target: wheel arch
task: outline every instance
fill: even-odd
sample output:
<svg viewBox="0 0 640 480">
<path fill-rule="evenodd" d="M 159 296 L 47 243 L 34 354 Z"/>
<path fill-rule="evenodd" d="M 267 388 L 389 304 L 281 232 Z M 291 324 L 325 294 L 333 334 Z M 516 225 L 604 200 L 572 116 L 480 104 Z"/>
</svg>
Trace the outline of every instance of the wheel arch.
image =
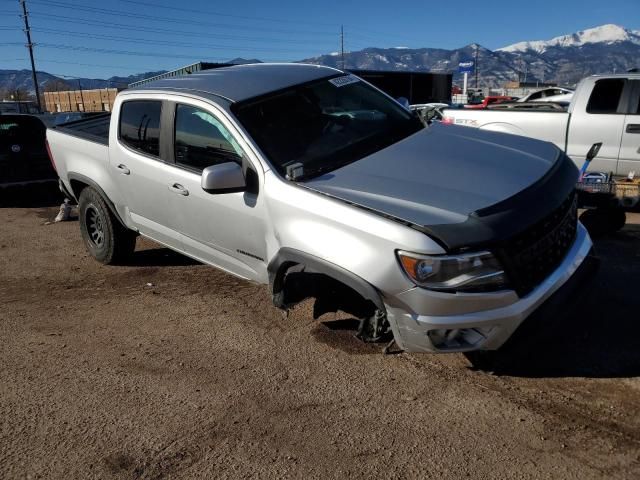
<svg viewBox="0 0 640 480">
<path fill-rule="evenodd" d="M 285 287 L 285 278 L 289 269 L 297 265 L 303 266 L 306 272 L 322 274 L 348 287 L 360 295 L 365 300 L 372 302 L 379 311 L 385 312 L 385 306 L 379 291 L 372 285 L 365 280 L 340 266 L 320 258 L 295 249 L 285 247 L 280 249 L 268 265 L 269 282 L 275 305 L 280 308 L 286 308 L 286 304 L 281 301 L 283 291 Z"/>
<path fill-rule="evenodd" d="M 76 201 L 77 202 L 83 189 L 87 187 L 91 187 L 97 191 L 101 196 L 103 198 L 109 209 L 114 216 L 123 227 L 128 228 L 123 220 L 120 216 L 115 206 L 109 197 L 97 183 L 84 175 L 76 173 L 71 173 L 68 175 L 70 187 L 70 192 Z"/>
</svg>

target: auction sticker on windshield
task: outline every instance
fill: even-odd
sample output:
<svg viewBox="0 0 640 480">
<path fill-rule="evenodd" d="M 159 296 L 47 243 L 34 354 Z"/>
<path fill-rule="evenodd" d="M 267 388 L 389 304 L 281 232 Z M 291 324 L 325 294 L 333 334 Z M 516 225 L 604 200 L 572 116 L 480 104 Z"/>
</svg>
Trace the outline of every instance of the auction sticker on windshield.
<svg viewBox="0 0 640 480">
<path fill-rule="evenodd" d="M 343 76 L 335 78 L 329 80 L 330 83 L 337 87 L 342 87 L 351 84 L 359 82 L 360 80 L 359 78 L 353 75 L 345 75 L 347 76 Z"/>
</svg>

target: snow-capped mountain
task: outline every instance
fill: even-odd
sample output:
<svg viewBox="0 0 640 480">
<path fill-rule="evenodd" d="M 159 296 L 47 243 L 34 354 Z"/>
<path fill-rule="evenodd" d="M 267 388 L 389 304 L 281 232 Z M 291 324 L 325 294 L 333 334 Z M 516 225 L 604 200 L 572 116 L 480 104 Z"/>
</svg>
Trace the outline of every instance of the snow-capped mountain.
<svg viewBox="0 0 640 480">
<path fill-rule="evenodd" d="M 414 49 L 382 48 L 369 48 L 344 54 L 347 68 L 359 69 L 432 71 L 449 71 L 454 73 L 454 82 L 459 81 L 461 76 L 457 74 L 457 63 L 462 60 L 473 58 L 477 46 L 478 52 L 479 81 L 482 86 L 501 87 L 508 81 L 519 80 L 553 82 L 563 85 L 574 85 L 587 75 L 625 72 L 630 69 L 640 67 L 640 32 L 615 25 L 605 25 L 544 41 L 522 42 L 492 51 L 474 44 L 452 50 L 430 48 Z M 336 53 L 303 60 L 306 62 L 341 67 L 341 58 Z"/>
<path fill-rule="evenodd" d="M 550 40 L 528 41 L 521 42 L 498 49 L 497 51 L 509 52 L 513 53 L 518 52 L 535 51 L 539 53 L 543 53 L 552 47 L 578 47 L 588 44 L 604 44 L 608 45 L 620 42 L 630 42 L 640 46 L 640 31 L 630 30 L 620 26 L 612 24 L 607 24 L 601 26 L 584 30 L 573 34 L 556 37 Z"/>
</svg>

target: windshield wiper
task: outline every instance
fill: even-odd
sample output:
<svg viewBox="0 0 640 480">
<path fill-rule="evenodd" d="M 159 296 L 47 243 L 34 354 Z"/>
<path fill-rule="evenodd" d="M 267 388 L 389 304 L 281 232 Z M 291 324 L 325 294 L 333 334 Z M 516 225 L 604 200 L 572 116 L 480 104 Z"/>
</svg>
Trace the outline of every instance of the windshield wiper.
<svg viewBox="0 0 640 480">
<path fill-rule="evenodd" d="M 296 176 L 291 180 L 296 181 L 306 181 L 320 176 L 331 171 L 333 171 L 350 164 L 358 160 L 356 159 L 352 159 L 347 161 L 339 162 L 332 164 L 319 166 L 315 168 L 304 168 L 301 174 Z"/>
</svg>

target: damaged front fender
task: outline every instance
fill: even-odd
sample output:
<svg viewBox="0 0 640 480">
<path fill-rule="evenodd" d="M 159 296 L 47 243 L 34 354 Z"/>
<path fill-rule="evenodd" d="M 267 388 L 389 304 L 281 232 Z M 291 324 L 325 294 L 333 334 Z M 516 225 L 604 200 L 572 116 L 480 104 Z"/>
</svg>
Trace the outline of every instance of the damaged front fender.
<svg viewBox="0 0 640 480">
<path fill-rule="evenodd" d="M 274 306 L 285 310 L 308 298 L 315 298 L 313 315 L 315 320 L 325 313 L 343 311 L 361 320 L 358 336 L 367 341 L 377 341 L 382 339 L 389 331 L 385 307 L 379 292 L 371 285 L 359 277 L 339 266 L 296 250 L 285 248 L 271 261 L 268 268 Z"/>
</svg>

